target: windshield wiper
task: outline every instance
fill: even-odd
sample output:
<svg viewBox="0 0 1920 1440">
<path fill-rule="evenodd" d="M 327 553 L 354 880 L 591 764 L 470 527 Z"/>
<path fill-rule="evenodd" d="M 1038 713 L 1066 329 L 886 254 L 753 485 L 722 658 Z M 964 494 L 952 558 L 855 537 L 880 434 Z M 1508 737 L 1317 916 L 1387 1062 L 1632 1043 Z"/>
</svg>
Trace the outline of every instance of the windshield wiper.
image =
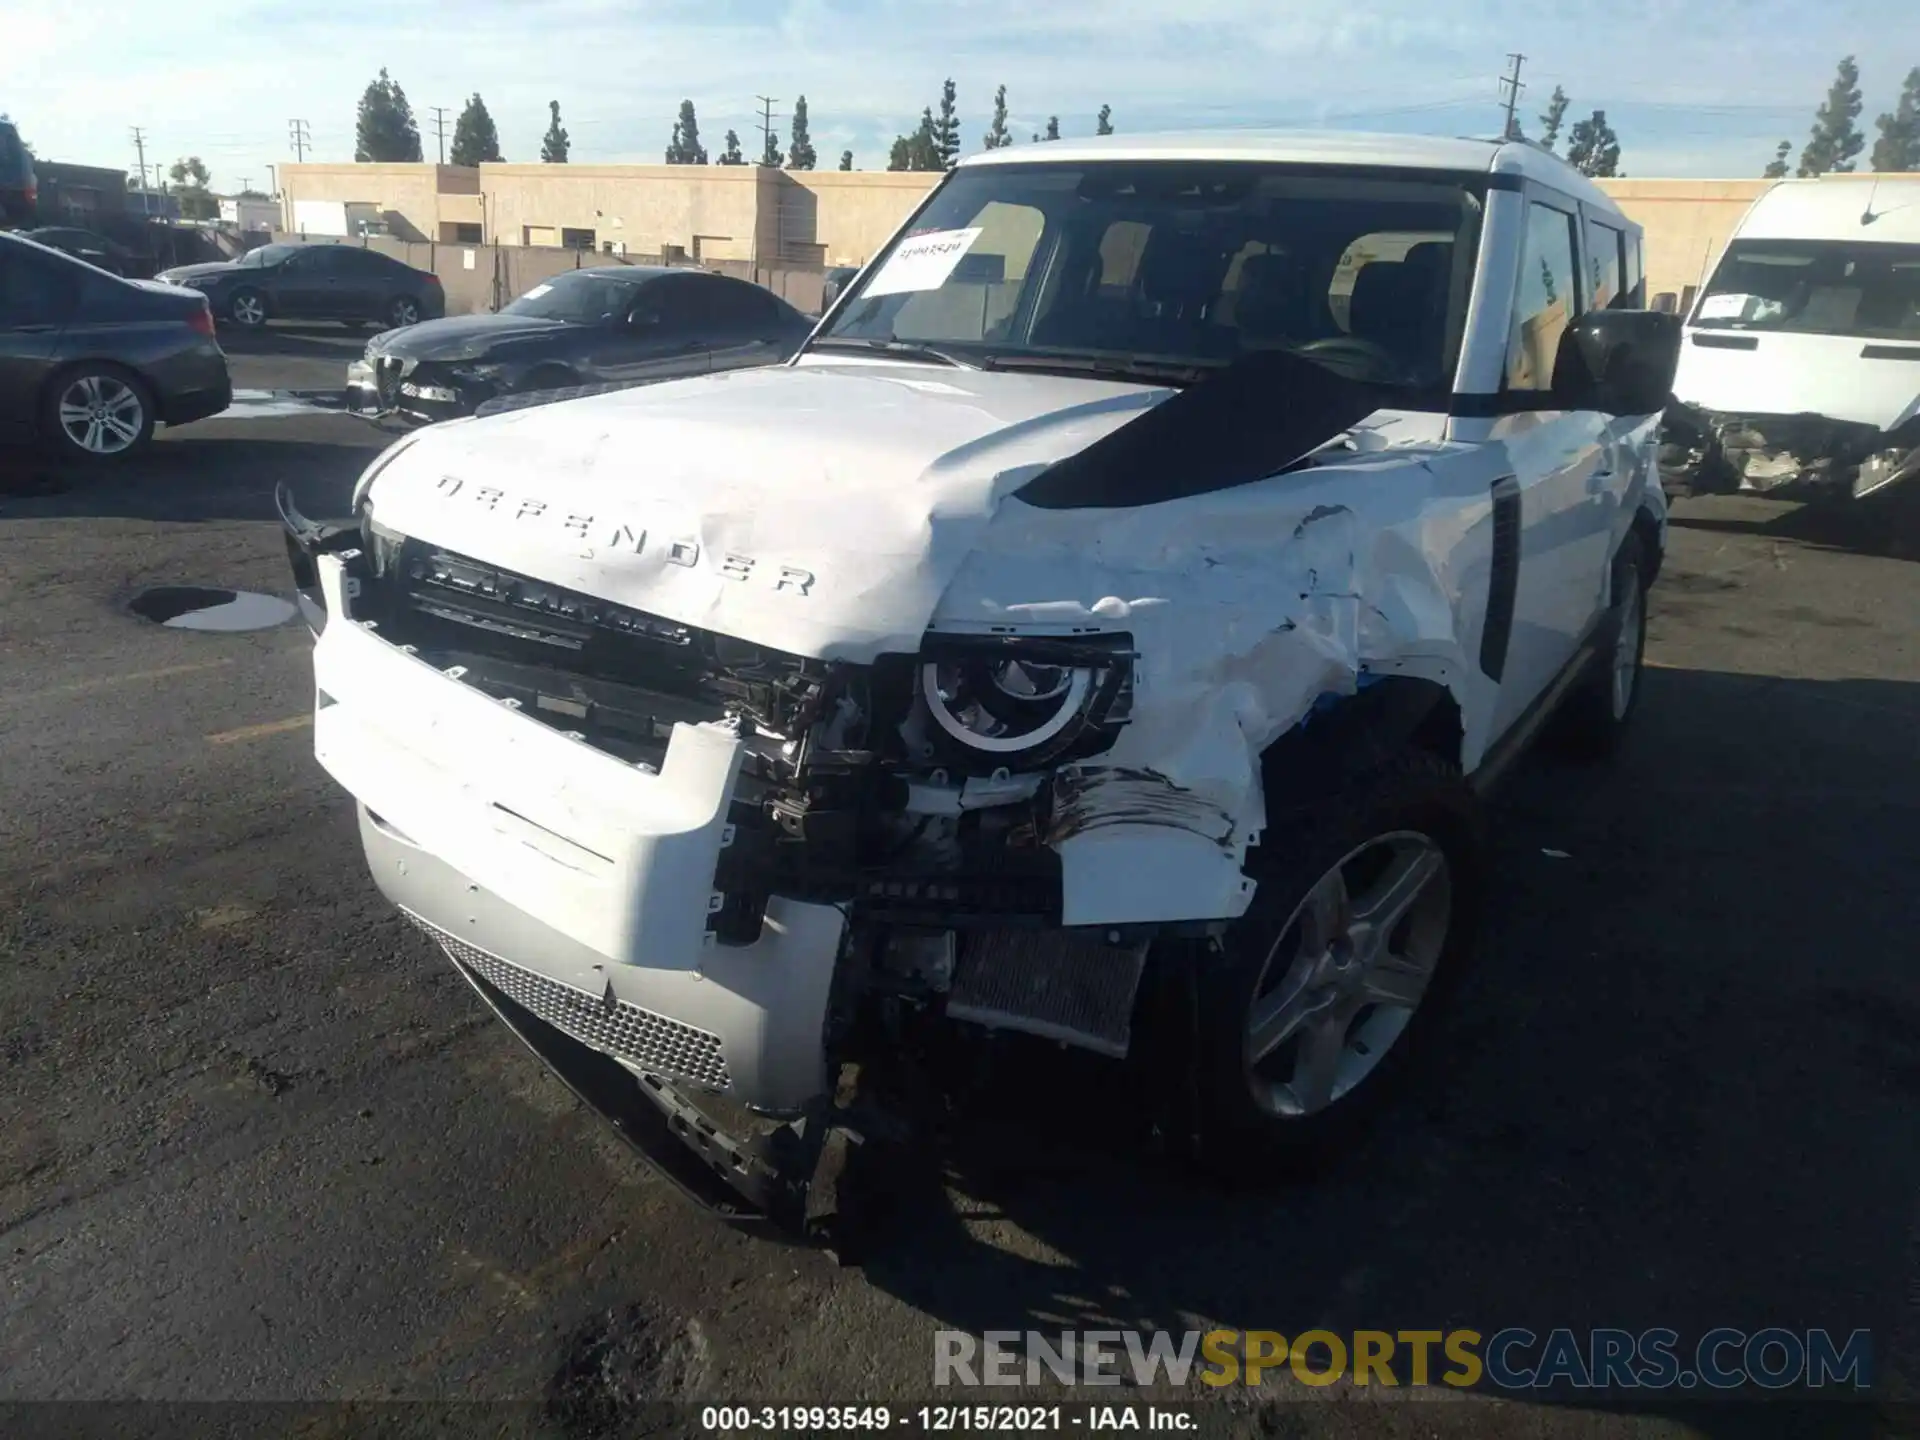
<svg viewBox="0 0 1920 1440">
<path fill-rule="evenodd" d="M 1181 386 L 1197 383 L 1222 367 L 1198 363 L 1104 356 L 1021 354 L 996 354 L 985 360 L 983 368 L 994 370 L 1030 370 L 1120 380 Z"/>
<path fill-rule="evenodd" d="M 952 367 L 974 370 L 983 368 L 979 363 L 935 347 L 913 342 L 889 339 L 828 336 L 814 340 L 808 348 L 837 348 L 850 349 L 942 364 Z"/>
</svg>

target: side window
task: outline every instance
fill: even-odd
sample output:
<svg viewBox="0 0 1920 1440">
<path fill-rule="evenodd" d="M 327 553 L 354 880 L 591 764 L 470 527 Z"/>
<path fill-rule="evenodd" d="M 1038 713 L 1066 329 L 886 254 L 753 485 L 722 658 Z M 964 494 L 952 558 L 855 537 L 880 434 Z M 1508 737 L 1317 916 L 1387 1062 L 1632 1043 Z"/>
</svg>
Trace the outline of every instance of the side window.
<svg viewBox="0 0 1920 1440">
<path fill-rule="evenodd" d="M 61 324 L 71 318 L 79 304 L 81 291 L 79 267 L 47 262 L 37 256 L 19 254 L 11 247 L 0 248 L 0 330 Z"/>
<path fill-rule="evenodd" d="M 385 276 L 390 273 L 390 261 L 382 253 L 369 250 L 342 247 L 338 252 L 342 264 L 346 273 L 359 277 Z"/>
<path fill-rule="evenodd" d="M 1529 213 L 1511 329 L 1506 374 L 1506 387 L 1518 391 L 1542 391 L 1549 388 L 1560 341 L 1579 309 L 1574 237 L 1575 217 L 1545 204 L 1532 202 Z"/>
<path fill-rule="evenodd" d="M 1641 309 L 1646 307 L 1646 289 L 1642 258 L 1643 234 L 1636 232 L 1626 237 L 1627 259 L 1626 281 L 1628 298 L 1627 308 Z"/>
<path fill-rule="evenodd" d="M 646 288 L 643 299 L 636 308 L 637 314 L 657 314 L 659 329 L 669 333 L 678 333 L 701 326 L 708 316 L 710 293 L 707 286 L 694 277 L 672 277 L 651 282 Z"/>
<path fill-rule="evenodd" d="M 772 296 L 759 287 L 743 281 L 721 279 L 702 287 L 706 325 L 733 333 L 757 333 L 770 329 L 775 321 L 775 309 Z"/>
<path fill-rule="evenodd" d="M 1590 282 L 1588 308 L 1596 310 L 1612 308 L 1627 308 L 1627 290 L 1624 253 L 1626 237 L 1620 230 L 1597 221 L 1589 221 L 1587 228 L 1587 250 Z"/>
</svg>

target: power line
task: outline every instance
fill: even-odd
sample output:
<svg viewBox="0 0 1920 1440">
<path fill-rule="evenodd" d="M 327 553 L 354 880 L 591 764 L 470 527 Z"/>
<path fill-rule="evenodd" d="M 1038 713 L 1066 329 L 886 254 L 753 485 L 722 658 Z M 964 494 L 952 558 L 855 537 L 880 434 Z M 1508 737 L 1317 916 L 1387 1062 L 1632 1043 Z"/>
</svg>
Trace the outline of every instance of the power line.
<svg viewBox="0 0 1920 1440">
<path fill-rule="evenodd" d="M 1519 138 L 1520 132 L 1516 112 L 1520 95 L 1525 87 L 1520 80 L 1521 68 L 1526 58 L 1523 54 L 1509 53 L 1507 57 L 1511 65 L 1510 73 L 1501 79 L 1501 87 L 1506 93 L 1504 104 L 1505 115 L 1504 136 L 1509 139 Z"/>
<path fill-rule="evenodd" d="M 296 153 L 296 163 L 304 163 L 305 151 L 311 143 L 310 128 L 307 121 L 300 119 L 289 120 L 289 137 L 292 147 Z"/>
<path fill-rule="evenodd" d="M 438 163 L 445 165 L 446 107 L 434 106 L 432 109 L 438 144 Z"/>
</svg>

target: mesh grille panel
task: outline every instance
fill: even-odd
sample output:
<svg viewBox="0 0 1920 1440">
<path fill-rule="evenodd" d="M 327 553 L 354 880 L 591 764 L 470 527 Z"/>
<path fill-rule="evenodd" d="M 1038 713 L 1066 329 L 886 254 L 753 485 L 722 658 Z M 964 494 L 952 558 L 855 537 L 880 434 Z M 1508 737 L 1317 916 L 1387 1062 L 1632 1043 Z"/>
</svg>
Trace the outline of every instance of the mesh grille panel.
<svg viewBox="0 0 1920 1440">
<path fill-rule="evenodd" d="M 684 1080 L 719 1092 L 730 1088 L 730 1076 L 719 1037 L 620 1000 L 609 1006 L 606 1000 L 511 963 L 475 947 L 408 911 L 407 918 L 460 962 L 469 966 L 496 988 L 541 1019 L 579 1041 L 664 1078 Z"/>
</svg>

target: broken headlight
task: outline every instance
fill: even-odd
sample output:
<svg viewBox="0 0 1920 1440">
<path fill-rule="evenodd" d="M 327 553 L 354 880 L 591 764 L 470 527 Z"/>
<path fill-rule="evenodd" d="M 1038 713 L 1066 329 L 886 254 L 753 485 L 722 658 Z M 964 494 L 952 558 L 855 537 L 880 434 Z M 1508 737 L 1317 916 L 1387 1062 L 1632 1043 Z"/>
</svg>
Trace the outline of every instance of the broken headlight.
<svg viewBox="0 0 1920 1440">
<path fill-rule="evenodd" d="M 944 637 L 928 645 L 916 662 L 914 710 L 907 737 L 921 759 L 965 770 L 1029 769 L 1070 753 L 1087 754 L 1106 748 L 1129 711 L 1132 655 L 1125 637 L 1062 640 L 1003 637 Z"/>
</svg>

